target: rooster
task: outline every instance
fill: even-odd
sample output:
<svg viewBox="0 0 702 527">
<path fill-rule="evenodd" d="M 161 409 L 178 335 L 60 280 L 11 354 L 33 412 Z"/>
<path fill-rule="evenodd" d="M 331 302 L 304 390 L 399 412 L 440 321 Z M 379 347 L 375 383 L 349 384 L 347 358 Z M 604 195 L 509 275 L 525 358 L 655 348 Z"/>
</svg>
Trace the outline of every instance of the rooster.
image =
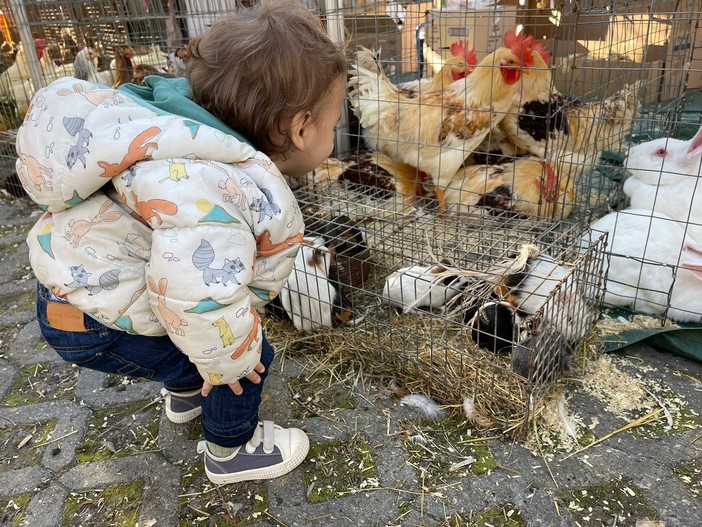
<svg viewBox="0 0 702 527">
<path fill-rule="evenodd" d="M 452 83 L 460 80 L 471 74 L 474 70 L 478 63 L 477 56 L 474 49 L 468 49 L 462 42 L 455 42 L 451 44 L 451 56 L 446 60 L 438 73 L 431 79 L 423 79 L 401 83 L 397 85 L 402 94 L 408 97 L 416 97 L 427 92 L 440 91 L 447 87 Z"/>
<path fill-rule="evenodd" d="M 98 49 L 88 46 L 80 51 L 76 56 L 73 63 L 75 75 L 76 78 L 97 84 L 110 85 L 113 83 L 112 74 L 110 70 L 102 71 L 98 71 L 95 62 L 99 55 Z"/>
<path fill-rule="evenodd" d="M 641 83 L 636 83 L 599 102 L 585 102 L 567 97 L 557 91 L 553 85 L 551 71 L 548 65 L 550 58 L 549 53 L 540 43 L 536 42 L 533 64 L 523 71 L 522 92 L 517 94 L 513 107 L 499 125 L 499 129 L 505 138 L 491 137 L 491 145 L 480 147 L 488 151 L 499 151 L 509 154 L 530 154 L 542 157 L 547 155 L 547 148 L 567 152 L 578 152 L 585 155 L 585 160 L 590 160 L 601 150 L 618 148 L 623 132 L 629 128 L 638 109 L 638 93 Z M 520 38 L 513 29 L 504 36 L 504 46 L 513 46 Z"/>
<path fill-rule="evenodd" d="M 445 198 L 448 208 L 460 210 L 467 206 L 483 206 L 497 209 L 513 211 L 526 216 L 552 218 L 563 220 L 569 217 L 572 212 L 576 195 L 575 190 L 575 181 L 585 167 L 582 156 L 575 154 L 562 154 L 556 160 L 552 161 L 532 156 L 516 158 L 504 158 L 499 162 L 491 164 L 469 165 L 459 170 L 445 191 Z"/>
<path fill-rule="evenodd" d="M 400 93 L 410 99 L 424 94 L 441 91 L 452 83 L 463 79 L 474 71 L 478 63 L 477 56 L 474 49 L 466 48 L 464 43 L 456 41 L 451 44 L 451 56 L 446 60 L 438 73 L 431 79 L 423 79 L 401 83 L 396 85 Z M 414 166 L 401 162 L 397 162 L 383 154 L 375 153 L 376 163 L 385 170 L 392 173 L 397 185 L 397 191 L 404 196 L 406 205 L 411 205 L 417 197 L 422 197 L 426 195 L 423 184 L 427 177 L 426 173 L 417 170 Z M 360 66 L 378 72 L 383 71 L 379 55 L 369 49 L 362 48 L 357 57 Z M 377 145 L 366 138 L 366 143 L 372 148 L 377 150 Z"/>
<path fill-rule="evenodd" d="M 516 38 L 511 48 L 499 48 L 485 57 L 470 75 L 440 90 L 421 93 L 415 97 L 407 97 L 389 81 L 382 71 L 362 67 L 363 59 L 351 67 L 352 75 L 349 82 L 351 103 L 372 149 L 381 151 L 397 161 L 405 163 L 424 172 L 432 179 L 440 210 L 445 210 L 443 191 L 469 155 L 476 149 L 512 106 L 516 94 L 520 92 L 522 69 L 533 65 L 535 55 L 533 37 Z M 362 54 L 370 51 L 362 49 Z"/>
</svg>

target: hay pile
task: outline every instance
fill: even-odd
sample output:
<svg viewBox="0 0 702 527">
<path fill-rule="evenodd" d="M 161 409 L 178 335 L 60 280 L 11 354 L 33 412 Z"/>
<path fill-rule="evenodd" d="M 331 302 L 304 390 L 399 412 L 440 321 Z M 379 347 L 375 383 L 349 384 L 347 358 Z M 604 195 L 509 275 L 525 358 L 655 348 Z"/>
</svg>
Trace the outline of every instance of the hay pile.
<svg viewBox="0 0 702 527">
<path fill-rule="evenodd" d="M 462 409 L 465 399 L 473 400 L 473 409 L 469 421 L 483 432 L 506 433 L 514 437 L 523 437 L 528 431 L 531 417 L 539 413 L 536 409 L 555 385 L 538 388 L 510 370 L 509 357 L 498 357 L 476 347 L 462 327 L 441 326 L 442 336 L 437 335 L 436 316 L 394 315 L 394 323 L 391 332 L 380 332 L 377 325 L 325 330 L 310 334 L 297 333 L 287 324 L 269 319 L 265 321 L 267 336 L 279 352 L 291 355 L 302 354 L 311 364 L 308 369 L 314 374 L 319 373 L 336 378 L 348 377 L 348 371 L 354 371 L 353 377 L 394 392 L 422 394 L 431 398 L 441 405 Z"/>
</svg>

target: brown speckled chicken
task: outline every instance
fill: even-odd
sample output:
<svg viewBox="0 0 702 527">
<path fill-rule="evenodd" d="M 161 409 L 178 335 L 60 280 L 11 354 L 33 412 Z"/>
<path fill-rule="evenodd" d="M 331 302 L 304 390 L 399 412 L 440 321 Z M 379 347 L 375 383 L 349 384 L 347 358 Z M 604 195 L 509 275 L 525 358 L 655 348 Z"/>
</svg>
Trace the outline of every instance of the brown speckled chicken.
<svg viewBox="0 0 702 527">
<path fill-rule="evenodd" d="M 604 149 L 618 150 L 623 137 L 630 127 L 638 109 L 638 91 L 642 83 L 638 82 L 601 101 L 586 102 L 567 97 L 557 91 L 553 85 L 547 50 L 538 42 L 533 45 L 535 50 L 533 64 L 523 71 L 522 90 L 515 99 L 513 107 L 499 125 L 499 131 L 504 134 L 504 139 L 493 138 L 489 147 L 482 145 L 482 149 L 493 151 L 498 150 L 510 154 L 528 154 L 545 157 L 548 150 L 584 154 L 586 161 L 592 162 L 595 155 Z M 504 37 L 505 46 L 513 45 L 520 38 L 511 30 Z"/>
<path fill-rule="evenodd" d="M 440 208 L 444 208 L 443 191 L 469 155 L 476 149 L 512 106 L 514 98 L 521 89 L 522 69 L 532 65 L 534 60 L 533 37 L 518 39 L 511 48 L 499 48 L 483 59 L 471 74 L 441 90 L 422 93 L 415 97 L 407 97 L 376 68 L 370 69 L 360 66 L 370 60 L 362 56 L 373 53 L 362 47 L 357 62 L 351 65 L 351 77 L 349 83 L 351 104 L 364 130 L 364 136 L 372 149 L 382 152 L 399 162 L 405 163 L 427 173 L 433 182 Z"/>
<path fill-rule="evenodd" d="M 472 165 L 461 168 L 446 188 L 445 195 L 446 204 L 449 209 L 456 210 L 469 206 L 483 206 L 497 209 L 513 211 L 527 216 L 552 218 L 560 220 L 568 218 L 572 212 L 575 199 L 575 181 L 584 168 L 582 157 L 574 154 L 566 154 L 553 161 L 548 161 L 532 156 L 513 159 L 505 158 L 500 163 Z"/>
</svg>

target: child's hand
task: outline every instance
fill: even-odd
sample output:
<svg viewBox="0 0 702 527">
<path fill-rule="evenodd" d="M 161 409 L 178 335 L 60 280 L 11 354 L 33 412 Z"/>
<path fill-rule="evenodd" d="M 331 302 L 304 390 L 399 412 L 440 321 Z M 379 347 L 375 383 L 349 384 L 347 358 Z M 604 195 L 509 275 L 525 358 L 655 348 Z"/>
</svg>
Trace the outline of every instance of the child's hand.
<svg viewBox="0 0 702 527">
<path fill-rule="evenodd" d="M 265 372 L 265 366 L 259 362 L 254 368 L 254 370 L 245 376 L 251 383 L 257 384 L 261 382 L 261 378 L 259 374 Z M 229 384 L 229 386 L 235 395 L 243 395 L 243 388 L 238 380 L 234 382 Z M 214 385 L 207 381 L 204 381 L 201 393 L 204 398 L 208 395 L 214 386 Z"/>
</svg>

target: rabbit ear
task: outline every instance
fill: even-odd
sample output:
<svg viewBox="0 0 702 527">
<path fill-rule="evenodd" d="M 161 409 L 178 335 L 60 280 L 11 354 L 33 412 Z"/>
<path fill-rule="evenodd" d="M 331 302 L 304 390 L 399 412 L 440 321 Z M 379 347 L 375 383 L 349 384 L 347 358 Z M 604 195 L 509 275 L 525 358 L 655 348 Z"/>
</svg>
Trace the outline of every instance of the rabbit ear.
<svg viewBox="0 0 702 527">
<path fill-rule="evenodd" d="M 700 157 L 702 154 L 702 126 L 698 131 L 692 139 L 688 141 L 688 148 L 686 151 L 686 157 L 689 158 Z"/>
<path fill-rule="evenodd" d="M 691 271 L 697 279 L 702 280 L 702 244 L 686 241 L 683 247 L 683 253 L 687 253 L 690 257 L 691 261 L 687 261 L 681 262 L 681 267 Z"/>
<path fill-rule="evenodd" d="M 165 295 L 167 289 L 167 285 L 168 281 L 166 278 L 161 278 L 158 285 L 159 287 L 159 291 L 161 295 Z"/>
</svg>

